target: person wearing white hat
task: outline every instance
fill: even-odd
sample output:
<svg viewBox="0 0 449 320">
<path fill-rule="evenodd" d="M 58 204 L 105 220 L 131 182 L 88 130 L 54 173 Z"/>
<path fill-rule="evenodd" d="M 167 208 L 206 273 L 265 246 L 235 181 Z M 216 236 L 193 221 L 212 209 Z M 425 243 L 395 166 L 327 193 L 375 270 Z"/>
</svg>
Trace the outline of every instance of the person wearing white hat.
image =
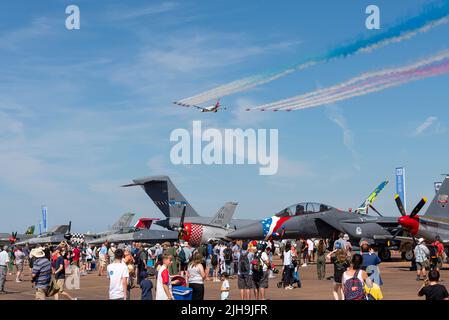
<svg viewBox="0 0 449 320">
<path fill-rule="evenodd" d="M 36 300 L 45 300 L 47 290 L 50 284 L 51 278 L 51 265 L 50 260 L 46 259 L 44 250 L 40 247 L 32 250 L 30 254 L 32 258 L 36 258 L 33 264 L 32 273 L 32 281 L 36 290 L 36 294 L 35 296 Z"/>
<path fill-rule="evenodd" d="M 416 281 L 426 280 L 425 279 L 427 275 L 427 270 L 429 269 L 430 265 L 429 256 L 430 258 L 430 252 L 426 245 L 425 246 L 425 242 L 424 238 L 420 238 L 419 240 L 418 238 L 418 244 L 415 248 L 414 251 L 415 259 L 417 267 L 417 274 Z"/>
</svg>

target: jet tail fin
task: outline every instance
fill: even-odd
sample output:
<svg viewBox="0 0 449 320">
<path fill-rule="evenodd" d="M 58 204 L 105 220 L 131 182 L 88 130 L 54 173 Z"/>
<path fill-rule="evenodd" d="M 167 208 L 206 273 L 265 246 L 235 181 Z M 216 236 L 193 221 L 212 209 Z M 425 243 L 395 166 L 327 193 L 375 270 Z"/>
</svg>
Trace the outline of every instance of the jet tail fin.
<svg viewBox="0 0 449 320">
<path fill-rule="evenodd" d="M 29 227 L 28 227 L 26 231 L 25 232 L 26 235 L 33 235 L 35 230 L 35 226 L 33 225 Z"/>
<path fill-rule="evenodd" d="M 386 180 L 382 182 L 375 188 L 375 189 L 354 212 L 362 214 L 367 214 L 369 206 L 372 205 L 372 204 L 380 193 L 385 187 L 388 183 L 390 181 Z"/>
<path fill-rule="evenodd" d="M 186 210 L 185 217 L 195 217 L 200 216 L 187 201 L 179 191 L 168 176 L 152 176 L 138 179 L 134 179 L 132 184 L 123 185 L 122 187 L 141 186 L 149 197 L 153 200 L 154 203 L 167 218 L 181 218 L 183 208 L 186 204 Z"/>
<path fill-rule="evenodd" d="M 210 224 L 212 225 L 219 226 L 223 227 L 229 223 L 233 216 L 237 207 L 238 203 L 232 202 L 226 202 L 219 210 L 213 218 L 211 219 Z"/>
<path fill-rule="evenodd" d="M 112 225 L 111 230 L 111 231 L 115 231 L 123 229 L 129 227 L 132 220 L 135 214 L 128 212 L 130 213 L 125 213 Z"/>
<path fill-rule="evenodd" d="M 136 223 L 134 226 L 137 229 L 150 229 L 153 222 L 154 221 L 161 220 L 157 218 L 140 218 Z"/>
<path fill-rule="evenodd" d="M 427 216 L 449 219 L 449 176 L 447 176 L 441 185 L 441 186 L 426 211 L 424 215 Z"/>
</svg>

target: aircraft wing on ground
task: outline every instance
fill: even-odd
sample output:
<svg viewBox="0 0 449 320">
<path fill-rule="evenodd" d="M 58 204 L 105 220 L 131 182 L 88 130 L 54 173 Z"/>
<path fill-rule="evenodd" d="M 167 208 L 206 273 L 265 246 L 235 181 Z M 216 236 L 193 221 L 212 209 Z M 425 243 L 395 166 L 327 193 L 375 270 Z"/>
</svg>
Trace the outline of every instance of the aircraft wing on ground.
<svg viewBox="0 0 449 320">
<path fill-rule="evenodd" d="M 191 105 L 175 101 L 174 103 L 173 101 L 174 104 L 185 107 L 191 107 L 196 108 L 200 110 L 206 110 L 206 108 L 199 106 L 195 105 Z"/>
<path fill-rule="evenodd" d="M 142 229 L 134 232 L 112 234 L 101 238 L 93 239 L 87 242 L 90 244 L 101 244 L 107 241 L 110 243 L 137 242 L 151 243 L 155 242 L 170 241 L 178 241 L 178 232 L 165 230 L 154 230 Z"/>
</svg>

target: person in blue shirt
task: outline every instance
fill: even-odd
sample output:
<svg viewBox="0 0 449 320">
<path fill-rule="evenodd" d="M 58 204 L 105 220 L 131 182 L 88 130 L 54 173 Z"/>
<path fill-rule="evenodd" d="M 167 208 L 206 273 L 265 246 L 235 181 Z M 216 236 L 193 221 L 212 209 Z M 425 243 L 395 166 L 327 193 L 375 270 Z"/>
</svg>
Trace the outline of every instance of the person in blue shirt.
<svg viewBox="0 0 449 320">
<path fill-rule="evenodd" d="M 367 243 L 363 243 L 361 246 L 361 253 L 363 260 L 362 269 L 366 271 L 371 280 L 379 286 L 383 284 L 381 279 L 379 270 L 378 266 L 381 262 L 381 260 L 371 247 Z"/>
<path fill-rule="evenodd" d="M 206 277 L 206 281 L 209 281 L 210 279 L 212 267 L 211 261 L 213 253 L 213 247 L 214 249 L 213 242 L 211 241 L 209 241 L 207 245 L 206 265 L 206 271 L 205 269 Z"/>
<path fill-rule="evenodd" d="M 152 290 L 153 286 L 153 284 L 151 280 L 148 278 L 150 278 L 150 274 L 145 271 L 143 271 L 142 274 L 142 279 L 144 279 L 140 282 L 141 294 L 141 300 L 153 300 Z"/>
</svg>

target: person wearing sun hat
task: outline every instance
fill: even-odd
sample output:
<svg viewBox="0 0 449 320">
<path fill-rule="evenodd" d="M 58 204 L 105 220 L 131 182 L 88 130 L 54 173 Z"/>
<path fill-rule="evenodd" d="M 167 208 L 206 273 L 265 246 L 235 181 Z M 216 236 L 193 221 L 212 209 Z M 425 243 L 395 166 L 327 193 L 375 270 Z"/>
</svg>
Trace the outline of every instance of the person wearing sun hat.
<svg viewBox="0 0 449 320">
<path fill-rule="evenodd" d="M 35 258 L 36 259 L 33 264 L 32 273 L 32 281 L 36 290 L 35 300 L 45 300 L 47 290 L 50 284 L 51 278 L 51 262 L 45 257 L 45 253 L 41 246 L 32 250 L 30 254 L 31 258 Z"/>
<path fill-rule="evenodd" d="M 427 274 L 427 270 L 429 269 L 430 265 L 429 256 L 430 258 L 430 251 L 424 242 L 425 242 L 424 238 L 420 238 L 419 240 L 418 238 L 418 245 L 415 246 L 414 250 L 414 254 L 416 262 L 417 272 L 416 281 L 422 281 L 426 278 Z"/>
</svg>

